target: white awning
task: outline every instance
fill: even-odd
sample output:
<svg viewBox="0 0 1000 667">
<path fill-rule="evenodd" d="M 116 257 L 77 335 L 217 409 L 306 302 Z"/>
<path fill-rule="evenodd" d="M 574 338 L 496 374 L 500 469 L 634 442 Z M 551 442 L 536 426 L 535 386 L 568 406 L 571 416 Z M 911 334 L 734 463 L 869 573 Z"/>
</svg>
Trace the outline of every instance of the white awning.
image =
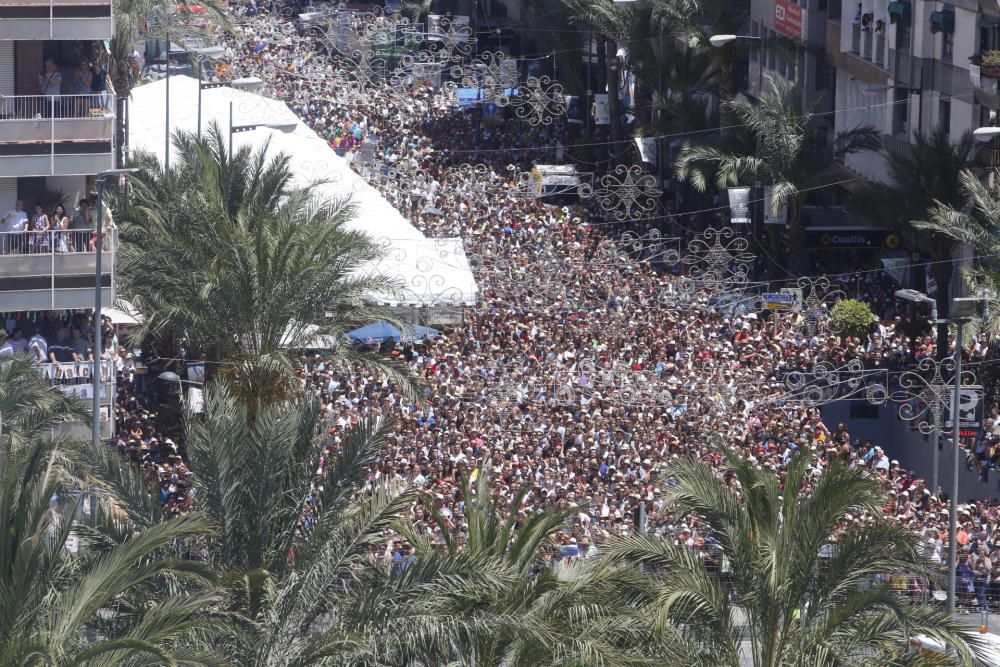
<svg viewBox="0 0 1000 667">
<path fill-rule="evenodd" d="M 425 307 L 471 305 L 476 302 L 478 290 L 460 239 L 430 239 L 412 225 L 374 188 L 352 171 L 347 160 L 337 155 L 327 142 L 299 120 L 285 103 L 246 91 L 222 87 L 202 90 L 201 111 L 203 132 L 213 121 L 228 132 L 231 110 L 234 127 L 257 125 L 256 129 L 233 133 L 234 149 L 248 144 L 257 148 L 269 139 L 271 150 L 289 155 L 294 185 L 314 184 L 317 195 L 329 201 L 349 199 L 357 211 L 348 226 L 364 232 L 385 249 L 385 257 L 370 270 L 381 272 L 394 281 L 401 293 L 396 300 L 374 297 L 385 304 Z M 150 152 L 163 161 L 165 138 L 166 82 L 162 80 L 134 88 L 130 101 L 129 145 L 131 149 Z M 185 75 L 170 78 L 170 125 L 173 130 L 197 131 L 198 114 L 198 81 Z M 171 161 L 178 160 L 176 150 L 171 145 Z M 283 129 L 272 129 L 264 125 L 280 125 Z"/>
</svg>

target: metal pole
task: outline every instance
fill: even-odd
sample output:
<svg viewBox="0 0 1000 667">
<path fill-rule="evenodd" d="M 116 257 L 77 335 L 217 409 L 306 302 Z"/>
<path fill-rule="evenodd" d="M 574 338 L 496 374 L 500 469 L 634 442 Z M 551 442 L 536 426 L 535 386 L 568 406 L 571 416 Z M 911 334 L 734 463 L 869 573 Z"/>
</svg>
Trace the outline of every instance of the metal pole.
<svg viewBox="0 0 1000 667">
<path fill-rule="evenodd" d="M 588 33 L 587 54 L 588 56 L 587 69 L 586 95 L 584 109 L 586 120 L 586 133 L 587 137 L 591 137 L 591 115 L 592 93 L 591 84 L 592 78 L 591 67 L 591 63 L 593 55 L 592 50 L 593 45 L 592 28 L 588 28 Z"/>
<path fill-rule="evenodd" d="M 198 60 L 198 86 L 197 109 L 197 137 L 201 139 L 202 117 L 202 73 L 203 61 Z"/>
<path fill-rule="evenodd" d="M 100 405 L 101 381 L 100 363 L 103 345 L 101 327 L 102 295 L 102 258 L 103 236 L 103 193 L 105 181 L 103 176 L 99 176 L 97 183 L 97 213 L 95 241 L 95 301 L 93 317 L 94 339 L 93 349 L 92 384 L 92 449 L 95 456 L 99 453 L 101 438 Z M 96 526 L 97 518 L 97 495 L 91 488 L 90 503 L 91 523 Z"/>
<path fill-rule="evenodd" d="M 931 487 L 934 493 L 937 493 L 939 486 L 939 463 L 940 453 L 939 449 L 940 443 L 940 427 L 936 426 L 931 434 L 932 456 L 932 464 Z"/>
<path fill-rule="evenodd" d="M 102 257 L 103 235 L 103 193 L 105 181 L 103 176 L 98 178 L 97 185 L 97 214 L 95 242 L 95 301 L 93 317 L 94 321 L 94 334 L 92 382 L 93 394 L 92 409 L 93 413 L 92 438 L 92 446 L 96 454 L 100 446 L 100 390 L 101 386 L 100 367 L 100 359 L 102 347 L 102 341 L 100 321 L 102 308 Z"/>
<path fill-rule="evenodd" d="M 165 180 L 169 181 L 170 141 L 170 115 L 169 111 L 170 107 L 170 60 L 169 56 L 170 50 L 170 45 L 169 30 L 165 34 L 167 45 L 166 44 L 165 69 L 166 74 L 165 109 L 165 143 L 164 166 L 164 172 Z"/>
<path fill-rule="evenodd" d="M 232 162 L 233 144 L 233 103 L 230 99 L 229 106 L 229 137 L 228 156 L 229 162 Z"/>
<path fill-rule="evenodd" d="M 958 501 L 960 437 L 959 414 L 961 383 L 963 337 L 962 328 L 964 321 L 959 320 L 955 321 L 957 332 L 956 337 L 955 370 L 951 415 L 952 427 L 953 463 L 949 526 L 949 575 L 948 608 L 949 614 L 954 614 L 956 605 L 957 529 L 957 509 Z"/>
</svg>

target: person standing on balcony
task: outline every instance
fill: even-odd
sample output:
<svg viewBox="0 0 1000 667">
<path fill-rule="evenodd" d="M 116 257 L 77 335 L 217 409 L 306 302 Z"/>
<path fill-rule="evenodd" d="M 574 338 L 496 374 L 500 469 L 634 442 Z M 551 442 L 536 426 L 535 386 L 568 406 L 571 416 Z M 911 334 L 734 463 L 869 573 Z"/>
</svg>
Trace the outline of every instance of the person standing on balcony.
<svg viewBox="0 0 1000 667">
<path fill-rule="evenodd" d="M 45 213 L 42 205 L 37 204 L 31 225 L 32 233 L 29 240 L 30 248 L 29 254 L 40 254 L 47 253 L 50 245 L 50 235 L 51 225 L 48 217 Z"/>
<path fill-rule="evenodd" d="M 9 343 L 6 329 L 0 328 L 0 358 L 9 357 L 14 356 L 14 349 Z"/>
<path fill-rule="evenodd" d="M 73 74 L 73 93 L 76 97 L 74 99 L 74 108 L 76 113 L 76 117 L 86 117 L 89 111 L 90 105 L 90 95 L 92 91 L 93 81 L 93 75 L 90 64 L 86 59 L 83 59 Z"/>
<path fill-rule="evenodd" d="M 9 211 L 3 219 L 2 231 L 4 232 L 4 237 L 0 246 L 0 253 L 7 254 L 19 254 L 23 252 L 24 244 L 24 233 L 27 228 L 28 218 L 27 214 L 23 209 L 23 201 L 17 199 L 13 210 Z"/>
<path fill-rule="evenodd" d="M 15 327 L 12 332 L 11 336 L 7 340 L 7 344 L 11 346 L 15 354 L 22 355 L 26 353 L 28 345 L 28 341 L 24 336 L 23 330 L 19 327 Z"/>
<path fill-rule="evenodd" d="M 91 66 L 92 81 L 91 90 L 94 94 L 91 102 L 105 111 L 108 109 L 108 85 L 107 80 L 108 74 L 105 63 L 106 55 L 100 54 Z"/>
<path fill-rule="evenodd" d="M 71 234 L 71 245 L 74 252 L 84 252 L 88 250 L 90 245 L 90 238 L 96 230 L 92 208 L 89 200 L 85 198 L 79 201 L 78 208 L 72 219 L 70 226 Z M 85 232 L 91 232 L 89 235 Z"/>
<path fill-rule="evenodd" d="M 35 331 L 28 343 L 28 350 L 29 356 L 35 363 L 49 363 L 48 343 L 41 331 Z"/>
<path fill-rule="evenodd" d="M 70 252 L 70 220 L 66 213 L 63 205 L 60 204 L 56 206 L 50 221 L 51 226 L 54 230 L 54 252 L 65 253 Z"/>
<path fill-rule="evenodd" d="M 50 116 L 55 116 L 58 102 L 58 97 L 61 93 L 62 75 L 53 57 L 49 57 L 45 59 L 44 69 L 38 76 L 39 87 L 41 95 L 50 97 L 48 108 Z"/>
</svg>

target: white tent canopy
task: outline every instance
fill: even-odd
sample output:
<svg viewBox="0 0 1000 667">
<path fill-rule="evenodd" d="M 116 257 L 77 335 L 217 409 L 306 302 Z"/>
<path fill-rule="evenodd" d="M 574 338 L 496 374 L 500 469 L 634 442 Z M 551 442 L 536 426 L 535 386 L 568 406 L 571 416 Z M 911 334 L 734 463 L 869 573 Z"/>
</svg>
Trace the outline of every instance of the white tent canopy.
<svg viewBox="0 0 1000 667">
<path fill-rule="evenodd" d="M 247 145 L 258 147 L 270 139 L 270 151 L 287 153 L 296 185 L 314 184 L 317 195 L 329 201 L 348 199 L 356 209 L 349 226 L 365 232 L 386 249 L 385 256 L 372 270 L 380 271 L 394 281 L 399 289 L 399 295 L 392 299 L 377 297 L 381 301 L 394 305 L 434 307 L 439 306 L 472 305 L 476 302 L 477 287 L 460 239 L 429 239 L 407 221 L 379 192 L 351 170 L 347 160 L 341 157 L 282 102 L 245 91 L 222 87 L 202 90 L 202 132 L 214 121 L 228 135 L 231 115 L 233 127 L 257 125 L 256 129 L 231 134 L 234 149 Z M 166 82 L 162 80 L 138 87 L 132 91 L 129 114 L 129 146 L 133 150 L 151 152 L 162 162 L 166 143 L 165 126 Z M 170 78 L 170 132 L 197 130 L 198 108 L 198 81 L 190 77 L 176 76 Z M 176 149 L 171 145 L 171 163 L 178 159 Z M 281 125 L 282 129 L 273 129 L 264 125 Z"/>
</svg>

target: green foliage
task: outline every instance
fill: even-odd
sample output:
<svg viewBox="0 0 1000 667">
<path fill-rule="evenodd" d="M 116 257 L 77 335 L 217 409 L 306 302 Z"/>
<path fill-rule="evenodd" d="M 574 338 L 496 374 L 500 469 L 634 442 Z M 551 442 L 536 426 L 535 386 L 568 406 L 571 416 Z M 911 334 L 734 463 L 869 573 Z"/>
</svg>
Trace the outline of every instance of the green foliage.
<svg viewBox="0 0 1000 667">
<path fill-rule="evenodd" d="M 674 169 L 679 179 L 690 182 L 696 190 L 705 192 L 713 185 L 719 189 L 755 182 L 772 185 L 772 201 L 776 211 L 783 204 L 789 207 L 789 264 L 793 272 L 799 275 L 806 273 L 807 254 L 804 247 L 804 228 L 801 217 L 806 191 L 816 185 L 827 186 L 831 180 L 830 172 L 838 158 L 848 154 L 876 149 L 881 145 L 879 134 L 871 127 L 857 127 L 839 134 L 831 145 L 812 129 L 815 115 L 812 109 L 802 109 L 800 92 L 785 78 L 769 73 L 759 102 L 741 96 L 723 102 L 723 110 L 731 113 L 750 134 L 750 141 L 740 134 L 724 137 L 723 142 L 687 143 L 681 151 Z"/>
<path fill-rule="evenodd" d="M 640 534 L 617 540 L 603 549 L 611 561 L 641 566 L 647 594 L 646 617 L 657 640 L 651 655 L 660 655 L 661 663 L 699 666 L 778 665 L 854 665 L 865 666 L 930 664 L 906 655 L 908 638 L 925 633 L 954 649 L 954 664 L 971 665 L 970 647 L 977 646 L 974 632 L 941 609 L 900 599 L 883 580 L 886 574 L 926 576 L 940 583 L 935 567 L 922 554 L 916 533 L 883 517 L 885 498 L 880 484 L 863 469 L 849 469 L 835 461 L 820 475 L 811 472 L 812 456 L 796 453 L 781 475 L 761 469 L 720 442 L 732 480 L 726 481 L 698 459 L 679 459 L 671 465 L 665 476 L 673 481 L 663 491 L 676 516 L 696 515 L 706 521 L 706 539 L 714 540 L 729 565 L 729 584 L 708 569 L 705 561 L 687 547 Z M 856 525 L 845 519 L 848 514 L 869 516 L 871 521 Z"/>
<path fill-rule="evenodd" d="M 868 336 L 869 329 L 876 319 L 874 314 L 867 303 L 853 299 L 842 299 L 835 304 L 830 312 L 829 325 L 831 330 L 841 335 L 864 339 Z"/>
<path fill-rule="evenodd" d="M 135 190 L 132 204 L 124 208 L 121 230 L 120 271 L 122 289 L 146 317 L 140 335 L 159 337 L 186 336 L 194 349 L 204 351 L 210 360 L 233 362 L 223 367 L 236 391 L 252 402 L 264 394 L 284 395 L 294 380 L 293 351 L 315 346 L 318 341 L 335 340 L 339 356 L 369 364 L 405 385 L 405 369 L 396 364 L 357 354 L 341 343 L 346 332 L 381 319 L 394 319 L 371 301 L 395 294 L 395 285 L 371 268 L 381 255 L 381 249 L 367 234 L 347 227 L 353 209 L 348 201 L 318 201 L 314 186 L 293 187 L 288 155 L 271 151 L 267 142 L 256 151 L 244 146 L 230 156 L 226 137 L 214 123 L 203 138 L 182 132 L 174 139 L 180 159 L 167 175 L 151 156 L 139 156 L 136 163 L 143 171 L 132 180 Z"/>
<path fill-rule="evenodd" d="M 142 528 L 101 503 L 94 527 L 79 525 L 72 519 L 80 506 L 76 499 L 97 472 L 86 445 L 53 439 L 38 429 L 56 418 L 79 415 L 75 405 L 65 403 L 63 394 L 49 385 L 42 390 L 30 378 L 38 372 L 15 358 L 2 365 L 0 387 L 5 432 L 0 441 L 0 522 L 4 533 L 0 545 L 0 665 L 55 665 L 187 664 L 194 665 L 218 664 L 218 656 L 191 648 L 187 642 L 195 625 L 203 633 L 221 625 L 211 610 L 219 601 L 207 586 L 210 574 L 206 565 L 172 559 L 171 550 L 186 539 L 211 534 L 213 525 L 199 513 Z M 80 536 L 83 546 L 76 555 L 65 550 L 72 530 Z M 130 468 L 122 473 L 142 480 L 139 471 Z"/>
<path fill-rule="evenodd" d="M 980 65 L 984 67 L 1000 67 L 1000 50 L 990 50 L 982 53 L 981 56 Z"/>
</svg>

